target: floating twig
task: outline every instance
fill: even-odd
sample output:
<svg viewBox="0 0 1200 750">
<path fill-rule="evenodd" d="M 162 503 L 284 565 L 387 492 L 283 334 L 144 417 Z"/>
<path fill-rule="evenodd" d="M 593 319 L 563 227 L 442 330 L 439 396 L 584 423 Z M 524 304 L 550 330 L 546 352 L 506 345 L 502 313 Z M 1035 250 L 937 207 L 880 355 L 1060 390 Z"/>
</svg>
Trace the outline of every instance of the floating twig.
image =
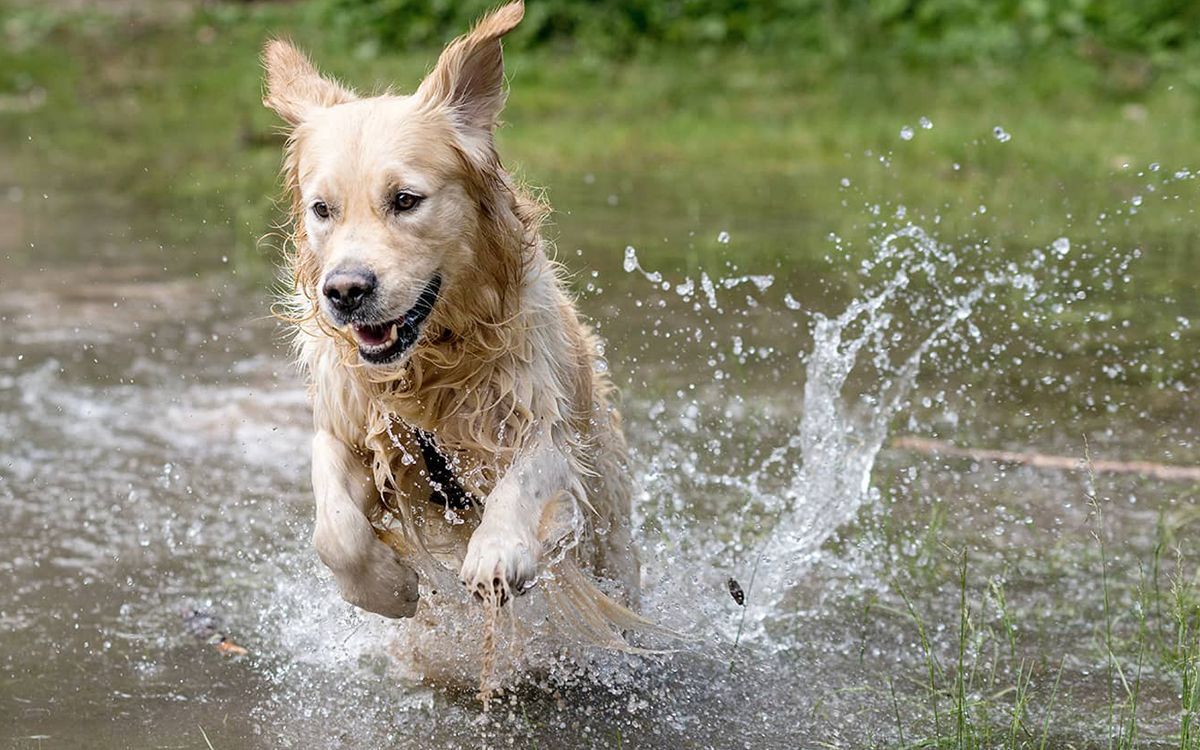
<svg viewBox="0 0 1200 750">
<path fill-rule="evenodd" d="M 1013 451 L 959 447 L 944 441 L 905 435 L 892 441 L 892 447 L 918 453 L 993 462 L 997 463 L 1030 466 L 1036 468 L 1063 471 L 1074 471 L 1084 468 L 1080 458 L 1027 451 Z M 1183 466 L 1144 461 L 1095 460 L 1091 467 L 1095 473 L 1136 475 L 1175 481 L 1200 481 L 1200 466 Z"/>
</svg>

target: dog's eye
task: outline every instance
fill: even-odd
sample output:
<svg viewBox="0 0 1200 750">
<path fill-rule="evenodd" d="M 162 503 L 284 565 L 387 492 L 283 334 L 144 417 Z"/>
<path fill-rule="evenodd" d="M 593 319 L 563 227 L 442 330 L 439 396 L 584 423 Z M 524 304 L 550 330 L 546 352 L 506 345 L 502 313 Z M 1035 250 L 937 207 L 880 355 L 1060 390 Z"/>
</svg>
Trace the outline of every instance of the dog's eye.
<svg viewBox="0 0 1200 750">
<path fill-rule="evenodd" d="M 424 197 L 405 191 L 401 191 L 396 193 L 392 203 L 393 210 L 398 213 L 410 211 L 418 206 Z"/>
<path fill-rule="evenodd" d="M 322 201 L 317 201 L 312 204 L 311 209 L 316 216 L 322 219 L 327 219 L 330 215 L 330 211 L 328 205 Z"/>
</svg>

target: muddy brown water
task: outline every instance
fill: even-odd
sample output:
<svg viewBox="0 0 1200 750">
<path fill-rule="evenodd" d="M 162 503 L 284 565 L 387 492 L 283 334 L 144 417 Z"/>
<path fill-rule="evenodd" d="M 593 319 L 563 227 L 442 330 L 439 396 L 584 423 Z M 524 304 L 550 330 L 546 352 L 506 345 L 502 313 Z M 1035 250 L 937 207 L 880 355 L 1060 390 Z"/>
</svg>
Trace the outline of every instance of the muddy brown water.
<svg viewBox="0 0 1200 750">
<path fill-rule="evenodd" d="M 1104 617 L 1097 555 L 1083 472 L 1054 472 L 882 450 L 867 501 L 835 539 L 814 550 L 795 550 L 805 562 L 781 577 L 789 592 L 733 652 L 741 611 L 727 594 L 727 577 L 737 577 L 755 604 L 755 562 L 796 477 L 788 447 L 801 417 L 811 309 L 836 313 L 849 297 L 838 262 L 707 268 L 713 280 L 771 273 L 772 285 L 719 287 L 720 309 L 678 287 L 701 277 L 669 255 L 643 249 L 657 233 L 681 245 L 725 230 L 702 220 L 645 215 L 663 184 L 654 178 L 617 184 L 587 175 L 559 175 L 560 248 L 586 312 L 608 340 L 607 361 L 621 387 L 641 493 L 637 501 L 650 614 L 699 636 L 697 643 L 672 656 L 605 658 L 572 684 L 525 684 L 485 717 L 473 697 L 406 680 L 387 650 L 398 624 L 361 614 L 340 601 L 309 545 L 308 409 L 261 284 L 235 274 L 220 238 L 183 247 L 162 241 L 161 224 L 187 218 L 149 214 L 116 195 L 101 206 L 15 178 L 0 188 L 0 738 L 13 748 L 238 747 L 777 747 L 891 744 L 932 733 L 925 657 L 905 595 L 922 618 L 941 670 L 956 663 L 960 622 L 959 554 L 966 549 L 977 677 L 972 694 L 1000 693 L 1024 663 L 1040 692 L 1031 727 L 1051 709 L 1052 736 L 1077 745 L 1103 741 L 1110 693 L 1098 628 Z M 1039 361 L 1072 387 L 1016 380 L 990 345 L 1008 338 L 993 316 L 963 364 L 946 356 L 926 364 L 892 432 L 947 435 L 961 442 L 1081 455 L 1083 434 L 1104 457 L 1183 462 L 1198 460 L 1195 369 L 1168 382 L 1106 380 L 1075 358 L 1044 350 Z M 1196 524 L 1195 488 L 1134 477 L 1099 477 L 1119 637 L 1130 638 L 1130 607 L 1162 542 L 1164 588 L 1179 547 L 1186 572 L 1197 558 L 1187 541 Z M 1161 664 L 1144 669 L 1140 714 L 1148 737 L 1176 732 L 1177 679 Z M 249 655 L 231 659 L 189 633 L 179 611 L 187 606 L 214 614 Z M 1195 299 L 1144 299 L 1138 315 L 1184 318 L 1197 314 Z M 657 282 L 621 268 L 626 245 L 639 245 L 639 263 L 666 276 Z M 985 635 L 1003 629 L 993 586 L 1001 585 L 1016 626 L 1014 638 Z M 775 210 L 758 234 L 786 236 L 785 211 Z M 1148 263 L 1148 273 L 1174 273 L 1172 264 Z M 1052 701 L 1049 687 L 1061 667 L 1061 687 Z M 1178 265 L 1196 261 L 1179 249 Z"/>
</svg>

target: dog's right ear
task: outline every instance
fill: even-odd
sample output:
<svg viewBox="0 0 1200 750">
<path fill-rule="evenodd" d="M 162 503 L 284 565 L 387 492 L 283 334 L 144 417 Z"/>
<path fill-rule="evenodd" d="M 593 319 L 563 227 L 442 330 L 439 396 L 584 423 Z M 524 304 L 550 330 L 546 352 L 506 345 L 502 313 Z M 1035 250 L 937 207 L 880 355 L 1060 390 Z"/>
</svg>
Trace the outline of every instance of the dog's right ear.
<svg viewBox="0 0 1200 750">
<path fill-rule="evenodd" d="M 335 81 L 323 77 L 303 53 L 286 41 L 275 39 L 265 45 L 262 57 L 265 74 L 266 94 L 262 102 L 293 127 L 301 123 L 315 110 L 351 101 L 357 98 L 353 91 L 343 87 Z"/>
</svg>

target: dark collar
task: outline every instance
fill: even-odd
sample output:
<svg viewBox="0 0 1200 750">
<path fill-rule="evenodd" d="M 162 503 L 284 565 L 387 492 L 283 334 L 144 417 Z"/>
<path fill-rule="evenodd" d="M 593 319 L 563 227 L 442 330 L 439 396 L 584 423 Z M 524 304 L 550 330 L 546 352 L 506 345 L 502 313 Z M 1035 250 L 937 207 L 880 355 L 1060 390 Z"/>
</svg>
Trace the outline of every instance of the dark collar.
<svg viewBox="0 0 1200 750">
<path fill-rule="evenodd" d="M 454 510 L 468 510 L 472 503 L 472 499 L 457 479 L 446 458 L 438 449 L 433 435 L 419 429 L 413 430 L 422 452 L 428 478 L 432 492 L 430 501 Z"/>
</svg>

